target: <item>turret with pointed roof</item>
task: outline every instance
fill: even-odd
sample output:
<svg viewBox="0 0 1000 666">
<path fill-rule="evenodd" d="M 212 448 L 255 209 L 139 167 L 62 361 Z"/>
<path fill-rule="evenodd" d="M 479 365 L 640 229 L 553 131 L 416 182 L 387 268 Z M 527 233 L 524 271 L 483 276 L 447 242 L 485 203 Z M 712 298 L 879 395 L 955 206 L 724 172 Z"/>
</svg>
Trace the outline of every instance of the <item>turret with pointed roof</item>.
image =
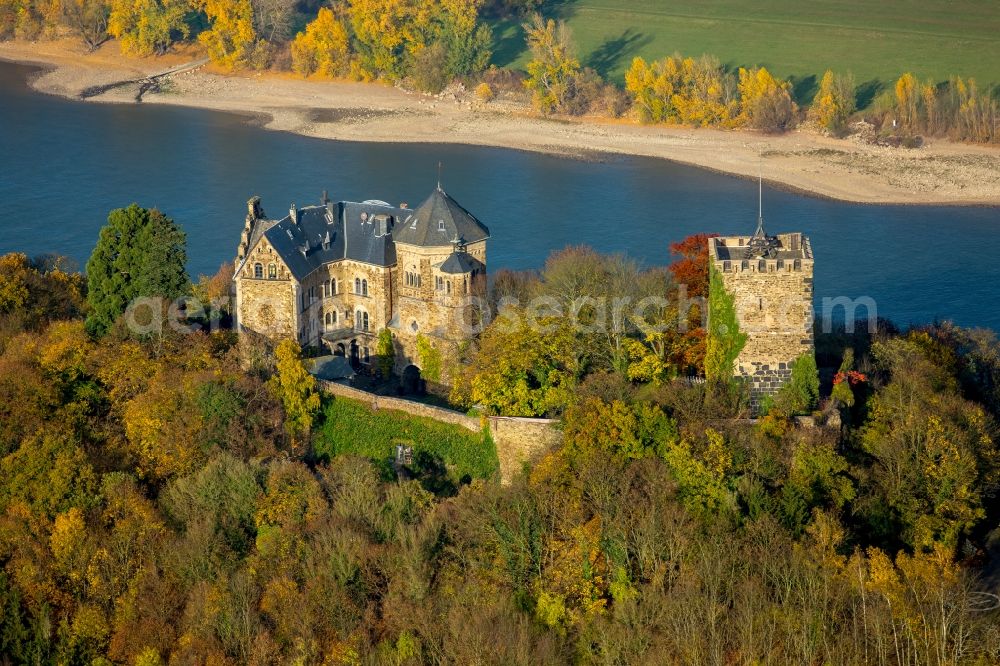
<svg viewBox="0 0 1000 666">
<path fill-rule="evenodd" d="M 489 229 L 443 190 L 439 185 L 423 203 L 414 210 L 393 233 L 395 243 L 426 247 L 449 247 L 456 238 L 466 245 L 488 239 L 490 235 Z"/>
</svg>

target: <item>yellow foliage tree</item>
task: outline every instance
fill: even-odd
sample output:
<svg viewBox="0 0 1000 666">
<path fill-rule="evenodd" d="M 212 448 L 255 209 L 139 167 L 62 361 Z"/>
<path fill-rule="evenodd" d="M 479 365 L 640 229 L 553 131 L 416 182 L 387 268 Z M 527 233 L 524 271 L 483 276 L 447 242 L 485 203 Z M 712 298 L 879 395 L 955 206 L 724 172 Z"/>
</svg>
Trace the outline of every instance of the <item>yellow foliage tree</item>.
<svg viewBox="0 0 1000 666">
<path fill-rule="evenodd" d="M 914 128 L 918 118 L 919 83 L 914 75 L 910 73 L 904 73 L 897 81 L 895 85 L 896 109 L 899 123 L 906 128 Z"/>
<path fill-rule="evenodd" d="M 321 8 L 316 19 L 307 25 L 305 31 L 297 35 L 291 46 L 293 69 L 302 76 L 315 75 L 332 78 L 346 75 L 350 69 L 350 42 L 347 29 L 343 21 L 330 8 Z"/>
<path fill-rule="evenodd" d="M 300 358 L 301 351 L 297 343 L 291 340 L 284 340 L 278 344 L 275 352 L 277 372 L 270 381 L 270 385 L 275 394 L 283 403 L 286 419 L 286 430 L 294 443 L 299 437 L 306 436 L 311 430 L 314 417 L 318 413 L 321 403 L 320 397 L 315 389 L 316 379 L 308 373 Z"/>
<path fill-rule="evenodd" d="M 674 122 L 704 126 L 728 124 L 736 108 L 732 92 L 731 78 L 725 74 L 717 60 L 709 56 L 696 59 L 675 54 L 662 60 L 648 63 L 637 56 L 626 74 L 626 90 L 632 95 L 641 120 L 645 122 Z"/>
<path fill-rule="evenodd" d="M 129 401 L 125 407 L 122 419 L 131 450 L 136 454 L 140 461 L 138 467 L 145 474 L 161 478 L 190 472 L 204 461 L 204 452 L 200 436 L 203 421 L 193 399 L 198 382 L 192 377 L 181 377 L 160 375 L 152 382 L 148 390 Z"/>
<path fill-rule="evenodd" d="M 827 70 L 821 80 L 820 86 L 810 109 L 810 114 L 820 126 L 833 133 L 838 134 L 843 131 L 847 120 L 855 108 L 855 96 L 853 79 L 850 75 L 844 76 L 835 75 L 832 70 Z"/>
<path fill-rule="evenodd" d="M 533 56 L 527 67 L 528 78 L 524 82 L 525 87 L 532 92 L 534 106 L 544 113 L 550 113 L 561 108 L 571 93 L 570 89 L 574 80 L 580 73 L 580 63 L 574 54 L 569 29 L 563 21 L 545 20 L 536 13 L 531 22 L 524 24 L 527 42 Z"/>
<path fill-rule="evenodd" d="M 740 102 L 740 113 L 738 119 L 741 124 L 758 129 L 774 132 L 789 129 L 793 124 L 797 108 L 790 95 L 790 84 L 786 81 L 780 81 L 774 78 L 765 67 L 748 69 L 740 68 L 738 74 L 738 87 Z"/>
<path fill-rule="evenodd" d="M 258 38 L 254 25 L 252 4 L 250 0 L 196 0 L 198 8 L 204 11 L 211 24 L 211 28 L 201 33 L 198 38 L 205 46 L 213 63 L 225 69 L 233 69 L 255 65 L 262 65 L 260 55 L 265 46 Z"/>
<path fill-rule="evenodd" d="M 189 27 L 184 19 L 190 5 L 184 0 L 113 0 L 108 25 L 108 32 L 119 40 L 122 53 L 127 55 L 142 56 L 158 55 L 166 52 L 173 40 L 173 33 L 178 33 L 183 39 L 189 35 Z"/>
</svg>

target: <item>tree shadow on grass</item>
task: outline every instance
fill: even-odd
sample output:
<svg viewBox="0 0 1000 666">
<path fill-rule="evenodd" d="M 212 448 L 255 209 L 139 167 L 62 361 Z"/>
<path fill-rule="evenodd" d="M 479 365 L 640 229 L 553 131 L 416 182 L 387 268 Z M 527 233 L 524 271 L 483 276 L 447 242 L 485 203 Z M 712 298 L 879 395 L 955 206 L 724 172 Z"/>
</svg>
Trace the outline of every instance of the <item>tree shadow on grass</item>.
<svg viewBox="0 0 1000 666">
<path fill-rule="evenodd" d="M 799 77 L 793 76 L 788 79 L 792 85 L 792 92 L 794 99 L 800 106 L 811 103 L 818 90 L 817 76 L 814 73 L 809 75 Z"/>
<path fill-rule="evenodd" d="M 874 79 L 858 84 L 856 91 L 856 108 L 860 110 L 869 107 L 873 102 L 877 95 L 881 92 L 884 87 L 883 82 Z"/>
<path fill-rule="evenodd" d="M 619 67 L 623 59 L 635 56 L 638 50 L 652 41 L 652 37 L 648 36 L 629 28 L 624 31 L 620 36 L 607 40 L 585 58 L 585 64 L 591 67 L 603 78 L 607 79 L 608 75 Z"/>
<path fill-rule="evenodd" d="M 531 13 L 520 15 L 510 15 L 488 21 L 493 33 L 493 51 L 490 63 L 501 68 L 509 67 L 528 51 L 523 24 L 531 21 Z M 557 0 L 553 2 L 546 2 L 539 12 L 544 19 L 569 20 L 575 13 L 575 0 Z"/>
<path fill-rule="evenodd" d="M 491 63 L 501 68 L 510 67 L 527 49 L 524 30 L 522 26 L 523 20 L 519 18 L 505 18 L 492 23 L 493 41 L 493 48 Z"/>
</svg>

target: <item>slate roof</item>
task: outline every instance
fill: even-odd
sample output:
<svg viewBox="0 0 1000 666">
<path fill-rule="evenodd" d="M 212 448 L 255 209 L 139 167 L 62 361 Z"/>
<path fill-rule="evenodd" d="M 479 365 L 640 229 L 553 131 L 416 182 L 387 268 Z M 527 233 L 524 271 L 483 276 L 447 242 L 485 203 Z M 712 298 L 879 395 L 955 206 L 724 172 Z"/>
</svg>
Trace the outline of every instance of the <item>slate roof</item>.
<svg viewBox="0 0 1000 666">
<path fill-rule="evenodd" d="M 412 212 L 412 217 L 404 217 L 403 222 L 394 229 L 393 236 L 396 243 L 428 247 L 448 246 L 456 239 L 471 243 L 489 238 L 489 229 L 442 190 L 439 186 L 425 201 Z"/>
<path fill-rule="evenodd" d="M 458 274 L 471 273 L 473 270 L 486 268 L 484 264 L 472 256 L 465 252 L 454 252 L 441 263 L 439 269 L 442 273 L 451 274 Z"/>
<path fill-rule="evenodd" d="M 279 254 L 295 278 L 300 280 L 325 264 L 344 259 L 385 267 L 396 265 L 396 254 L 392 234 L 394 224 L 413 211 L 394 207 L 378 202 L 340 202 L 322 206 L 311 206 L 297 210 L 297 222 L 292 222 L 290 214 L 273 224 L 263 235 Z"/>
</svg>

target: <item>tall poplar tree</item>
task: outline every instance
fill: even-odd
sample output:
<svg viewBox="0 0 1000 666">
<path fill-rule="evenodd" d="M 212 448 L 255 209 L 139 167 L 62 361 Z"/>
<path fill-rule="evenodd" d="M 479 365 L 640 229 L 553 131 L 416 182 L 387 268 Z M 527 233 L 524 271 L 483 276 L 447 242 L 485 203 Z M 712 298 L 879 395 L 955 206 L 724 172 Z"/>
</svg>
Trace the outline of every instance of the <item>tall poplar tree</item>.
<svg viewBox="0 0 1000 666">
<path fill-rule="evenodd" d="M 190 284 L 186 268 L 186 235 L 172 220 L 156 209 L 146 209 L 133 204 L 128 207 L 110 211 L 107 225 L 101 230 L 98 242 L 86 266 L 90 312 L 86 322 L 88 331 L 93 335 L 103 335 L 135 298 L 157 296 L 173 299 L 189 293 Z"/>
</svg>

